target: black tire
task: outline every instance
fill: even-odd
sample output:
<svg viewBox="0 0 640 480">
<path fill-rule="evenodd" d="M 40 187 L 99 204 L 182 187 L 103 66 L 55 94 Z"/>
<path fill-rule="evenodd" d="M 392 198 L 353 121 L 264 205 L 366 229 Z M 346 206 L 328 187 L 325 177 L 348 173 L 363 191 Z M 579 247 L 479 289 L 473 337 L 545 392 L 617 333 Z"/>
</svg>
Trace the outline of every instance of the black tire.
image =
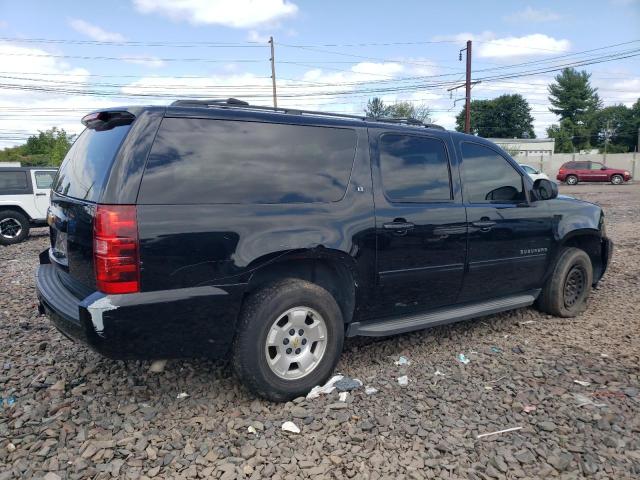
<svg viewBox="0 0 640 480">
<path fill-rule="evenodd" d="M 236 373 L 243 384 L 255 394 L 273 401 L 285 401 L 307 394 L 314 386 L 324 384 L 334 370 L 342 350 L 344 335 L 344 323 L 340 308 L 331 294 L 318 285 L 300 279 L 286 279 L 270 285 L 252 294 L 245 300 L 238 323 L 236 337 L 234 341 L 232 362 Z M 267 362 L 268 349 L 266 343 L 269 331 L 278 318 L 290 309 L 303 306 L 313 309 L 321 316 L 326 327 L 326 343 L 324 353 L 315 367 L 306 375 L 297 379 L 289 379 L 281 378 L 273 372 Z"/>
<path fill-rule="evenodd" d="M 577 176 L 573 175 L 568 175 L 565 179 L 565 183 L 568 185 L 577 185 L 579 182 L 579 180 Z"/>
<path fill-rule="evenodd" d="M 586 310 L 586 303 L 589 296 L 593 281 L 593 271 L 591 261 L 586 252 L 577 248 L 563 248 L 559 254 L 551 276 L 545 284 L 537 301 L 537 306 L 542 311 L 560 317 L 573 317 Z"/>
<path fill-rule="evenodd" d="M 21 213 L 13 210 L 4 210 L 0 212 L 0 245 L 9 245 L 19 243 L 26 239 L 29 234 L 30 226 L 28 218 Z"/>
<path fill-rule="evenodd" d="M 620 185 L 624 183 L 624 179 L 622 175 L 621 175 L 616 174 L 612 175 L 610 180 L 613 185 Z"/>
</svg>

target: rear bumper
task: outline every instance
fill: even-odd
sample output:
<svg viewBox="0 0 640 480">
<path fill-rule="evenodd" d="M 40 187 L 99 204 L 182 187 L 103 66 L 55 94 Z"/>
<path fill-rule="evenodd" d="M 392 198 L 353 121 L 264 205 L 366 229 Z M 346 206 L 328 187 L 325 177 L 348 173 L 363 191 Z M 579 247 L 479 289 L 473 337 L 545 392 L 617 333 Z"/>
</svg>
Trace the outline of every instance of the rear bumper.
<svg viewBox="0 0 640 480">
<path fill-rule="evenodd" d="M 234 335 L 236 321 L 245 285 L 235 285 L 219 287 L 208 286 L 121 295 L 105 295 L 97 291 L 84 298 L 77 298 L 65 285 L 56 266 L 48 264 L 41 264 L 36 275 L 36 288 L 40 311 L 47 314 L 57 329 L 70 339 L 80 341 L 107 357 L 118 359 L 147 359 L 189 357 L 224 357 L 228 352 Z"/>
</svg>

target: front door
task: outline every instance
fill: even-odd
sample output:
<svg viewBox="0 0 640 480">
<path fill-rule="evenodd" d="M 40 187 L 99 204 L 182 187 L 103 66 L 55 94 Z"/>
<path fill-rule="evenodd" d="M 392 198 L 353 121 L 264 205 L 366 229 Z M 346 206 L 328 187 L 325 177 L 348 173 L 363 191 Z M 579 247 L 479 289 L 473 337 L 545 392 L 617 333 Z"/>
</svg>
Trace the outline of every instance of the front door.
<svg viewBox="0 0 640 480">
<path fill-rule="evenodd" d="M 589 170 L 588 175 L 589 181 L 605 182 L 608 181 L 608 175 L 605 167 L 602 163 L 594 162 L 589 162 Z"/>
<path fill-rule="evenodd" d="M 31 170 L 36 210 L 39 214 L 39 219 L 45 219 L 50 202 L 50 196 L 51 186 L 56 173 L 54 170 Z"/>
<path fill-rule="evenodd" d="M 552 239 L 552 220 L 548 207 L 543 201 L 529 202 L 524 186 L 528 184 L 516 166 L 496 149 L 478 143 L 462 142 L 460 146 L 464 187 L 463 191 L 468 221 L 468 265 L 459 302 L 472 301 L 494 298 L 538 288 L 545 272 Z"/>
<path fill-rule="evenodd" d="M 457 166 L 451 165 L 450 146 L 446 137 L 435 134 L 409 134 L 370 129 L 376 220 L 378 296 L 377 295 L 378 315 L 399 315 L 455 303 L 462 284 L 466 251 L 466 217 L 459 190 L 459 176 L 450 174 Z"/>
</svg>

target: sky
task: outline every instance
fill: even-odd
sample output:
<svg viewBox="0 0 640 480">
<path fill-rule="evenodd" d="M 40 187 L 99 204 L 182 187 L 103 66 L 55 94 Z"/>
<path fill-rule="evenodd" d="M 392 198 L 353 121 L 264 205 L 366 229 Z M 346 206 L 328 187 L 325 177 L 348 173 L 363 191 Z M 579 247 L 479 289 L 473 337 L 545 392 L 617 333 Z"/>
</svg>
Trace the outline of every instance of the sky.
<svg viewBox="0 0 640 480">
<path fill-rule="evenodd" d="M 75 135 L 82 130 L 81 117 L 92 110 L 111 106 L 141 104 L 167 104 L 178 98 L 238 98 L 262 105 L 272 105 L 269 35 L 274 37 L 278 106 L 361 114 L 369 98 L 379 96 L 386 102 L 407 101 L 431 108 L 433 122 L 454 129 L 456 114 L 463 108 L 464 89 L 447 90 L 464 82 L 464 60 L 459 62 L 459 51 L 472 39 L 472 60 L 473 99 L 489 99 L 507 93 L 520 93 L 530 102 L 537 137 L 545 136 L 545 128 L 558 119 L 548 110 L 547 87 L 558 69 L 571 64 L 598 62 L 577 67 L 588 71 L 605 106 L 622 103 L 629 106 L 640 97 L 640 55 L 640 26 L 640 0 L 488 1 L 429 2 L 421 1 L 199 0 L 122 0 L 107 2 L 0 0 L 0 148 L 23 143 L 29 135 L 56 125 Z"/>
</svg>

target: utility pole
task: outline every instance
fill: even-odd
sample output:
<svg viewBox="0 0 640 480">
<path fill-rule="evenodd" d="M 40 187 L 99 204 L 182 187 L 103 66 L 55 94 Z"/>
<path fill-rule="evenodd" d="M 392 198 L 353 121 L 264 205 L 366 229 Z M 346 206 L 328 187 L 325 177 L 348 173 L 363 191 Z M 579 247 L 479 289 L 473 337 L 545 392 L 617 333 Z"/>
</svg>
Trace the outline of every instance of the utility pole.
<svg viewBox="0 0 640 480">
<path fill-rule="evenodd" d="M 471 69 L 472 41 L 468 39 L 466 49 L 466 85 L 465 89 L 466 93 L 465 106 L 465 133 L 470 134 L 470 111 L 471 89 Z"/>
<path fill-rule="evenodd" d="M 273 38 L 271 35 L 269 40 L 271 55 L 270 61 L 271 63 L 271 69 L 272 73 L 271 76 L 272 80 L 273 100 L 273 104 L 274 108 L 277 108 L 277 104 L 276 81 L 275 64 L 274 43 Z"/>
<path fill-rule="evenodd" d="M 480 83 L 480 81 L 471 82 L 471 70 L 472 48 L 472 41 L 468 40 L 464 49 L 460 49 L 459 54 L 459 60 L 462 61 L 462 52 L 466 50 L 466 80 L 464 84 L 449 88 L 447 91 L 451 92 L 463 86 L 465 87 L 465 133 L 470 133 L 470 126 L 471 114 L 470 110 L 471 94 L 471 86 Z M 458 100 L 453 103 L 455 104 Z"/>
<path fill-rule="evenodd" d="M 610 133 L 610 122 L 608 119 L 607 122 L 605 133 L 604 153 L 604 156 L 603 161 L 606 162 L 607 155 L 607 151 Z"/>
</svg>

